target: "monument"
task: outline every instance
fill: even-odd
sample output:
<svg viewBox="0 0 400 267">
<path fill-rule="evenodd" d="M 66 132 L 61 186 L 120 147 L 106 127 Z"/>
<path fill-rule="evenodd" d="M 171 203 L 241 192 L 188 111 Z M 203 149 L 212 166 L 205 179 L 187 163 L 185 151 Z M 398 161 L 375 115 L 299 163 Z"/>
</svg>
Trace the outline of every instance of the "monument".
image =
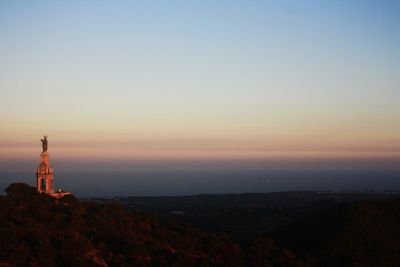
<svg viewBox="0 0 400 267">
<path fill-rule="evenodd" d="M 70 192 L 65 192 L 60 189 L 56 191 L 54 190 L 53 185 L 54 178 L 53 177 L 53 168 L 50 166 L 48 148 L 48 143 L 47 136 L 43 136 L 45 138 L 41 139 L 42 145 L 42 151 L 40 155 L 40 162 L 36 172 L 37 185 L 37 189 L 39 193 L 44 193 L 52 197 L 60 198 L 66 195 L 70 195 Z"/>
</svg>

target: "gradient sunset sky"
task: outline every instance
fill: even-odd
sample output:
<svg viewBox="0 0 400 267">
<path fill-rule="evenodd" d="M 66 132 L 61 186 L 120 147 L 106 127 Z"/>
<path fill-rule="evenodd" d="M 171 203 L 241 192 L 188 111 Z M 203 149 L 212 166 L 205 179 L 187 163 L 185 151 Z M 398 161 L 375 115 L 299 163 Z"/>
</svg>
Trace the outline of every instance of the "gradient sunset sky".
<svg viewBox="0 0 400 267">
<path fill-rule="evenodd" d="M 217 162 L 239 166 L 294 166 L 301 167 L 330 166 L 400 168 L 400 1 L 200 1 L 0 1 L 0 162 L 32 161 L 36 164 L 41 150 L 40 139 L 46 133 L 49 137 L 49 153 L 57 160 L 91 166 L 104 163 L 130 165 L 158 162 L 177 164 L 184 162 Z"/>
</svg>

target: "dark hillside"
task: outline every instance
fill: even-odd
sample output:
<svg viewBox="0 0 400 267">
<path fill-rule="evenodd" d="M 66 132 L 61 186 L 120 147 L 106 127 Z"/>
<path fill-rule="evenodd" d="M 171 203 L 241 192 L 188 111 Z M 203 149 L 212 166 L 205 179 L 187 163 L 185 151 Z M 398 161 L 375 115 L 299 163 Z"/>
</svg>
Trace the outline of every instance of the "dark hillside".
<svg viewBox="0 0 400 267">
<path fill-rule="evenodd" d="M 8 196 L 0 197 L 0 266 L 168 266 L 261 266 L 265 267 L 364 266 L 400 266 L 400 199 L 366 200 L 334 204 L 318 202 L 284 225 L 269 231 L 269 236 L 262 234 L 241 245 L 227 234 L 210 233 L 194 227 L 187 223 L 174 219 L 159 221 L 157 217 L 141 212 L 128 211 L 115 203 L 107 203 L 103 204 L 80 201 L 72 196 L 57 200 L 42 194 L 37 193 L 36 189 L 25 184 L 12 184 L 6 190 Z M 256 209 L 258 217 L 262 215 L 261 209 Z M 233 196 L 240 203 L 239 196 Z M 224 196 L 219 196 L 221 204 Z M 251 209 L 246 211 L 251 216 Z M 232 196 L 228 196 L 228 200 L 232 200 Z"/>
<path fill-rule="evenodd" d="M 315 210 L 323 210 L 359 200 L 377 200 L 390 198 L 394 195 L 381 192 L 323 192 L 304 191 L 300 192 L 287 192 L 205 195 L 149 197 L 134 197 L 98 198 L 88 199 L 100 203 L 109 203 L 116 201 L 127 210 L 148 212 L 156 215 L 163 221 L 174 218 L 180 221 L 185 221 L 201 229 L 216 233 L 226 233 L 242 244 L 246 246 L 259 236 L 264 235 L 273 230 L 286 225 L 298 217 L 306 215 Z"/>
<path fill-rule="evenodd" d="M 227 237 L 206 233 L 194 228 L 187 224 L 172 222 L 162 227 L 155 217 L 142 213 L 131 213 L 114 204 L 99 205 L 94 203 L 82 202 L 71 196 L 58 200 L 37 193 L 36 189 L 25 184 L 12 184 L 6 190 L 8 196 L 0 198 L 0 266 L 239 266 L 243 265 L 243 257 L 239 246 Z"/>
<path fill-rule="evenodd" d="M 288 225 L 277 230 L 271 233 L 279 245 L 290 248 L 298 254 L 305 258 L 310 258 L 318 259 L 318 265 L 323 266 L 400 266 L 400 199 L 389 199 L 385 200 L 366 200 L 343 204 L 337 207 L 326 209 L 315 210 L 292 222 Z"/>
</svg>

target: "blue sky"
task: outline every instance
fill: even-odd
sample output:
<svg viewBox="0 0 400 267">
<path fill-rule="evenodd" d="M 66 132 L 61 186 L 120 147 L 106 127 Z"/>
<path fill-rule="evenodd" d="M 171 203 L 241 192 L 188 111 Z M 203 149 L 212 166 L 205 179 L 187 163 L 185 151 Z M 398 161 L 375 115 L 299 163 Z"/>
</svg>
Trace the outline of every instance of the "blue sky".
<svg viewBox="0 0 400 267">
<path fill-rule="evenodd" d="M 37 138 L 48 133 L 56 153 L 69 159 L 78 153 L 84 158 L 122 159 L 231 158 L 281 158 L 304 155 L 340 157 L 344 156 L 398 158 L 400 153 L 400 35 L 400 5 L 397 1 L 115 1 L 1 1 L 0 6 L 0 121 L 2 126 L 0 158 L 31 158 L 37 154 Z"/>
</svg>

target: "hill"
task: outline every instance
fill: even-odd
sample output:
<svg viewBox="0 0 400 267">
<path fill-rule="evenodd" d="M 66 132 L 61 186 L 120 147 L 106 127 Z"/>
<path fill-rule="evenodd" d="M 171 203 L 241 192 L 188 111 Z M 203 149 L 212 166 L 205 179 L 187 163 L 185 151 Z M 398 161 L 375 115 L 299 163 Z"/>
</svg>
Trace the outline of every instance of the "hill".
<svg viewBox="0 0 400 267">
<path fill-rule="evenodd" d="M 195 228 L 186 223 L 171 221 L 167 223 L 161 224 L 156 217 L 141 212 L 129 212 L 114 203 L 108 204 L 98 204 L 91 202 L 83 202 L 70 195 L 59 200 L 37 193 L 36 189 L 25 184 L 11 184 L 6 190 L 8 196 L 0 197 L 0 266 L 243 266 L 245 262 L 245 257 L 239 245 L 229 237 L 205 232 Z M 288 260 L 281 256 L 278 261 L 296 264 L 294 256 L 289 253 L 283 252 L 271 245 L 270 249 L 276 254 L 288 254 Z"/>
<path fill-rule="evenodd" d="M 278 227 L 266 229 L 264 233 L 244 242 L 235 241 L 230 235 L 210 232 L 194 227 L 189 223 L 170 218 L 160 220 L 155 216 L 142 212 L 128 210 L 115 203 L 99 203 L 78 200 L 72 195 L 59 200 L 37 193 L 36 189 L 25 184 L 11 184 L 6 190 L 8 196 L 0 197 L 0 266 L 170 266 L 275 266 L 279 267 L 354 266 L 397 266 L 400 261 L 400 199 L 390 199 L 358 200 L 350 202 L 339 201 L 335 204 L 318 202 L 306 207 L 300 203 L 302 212 L 291 213 L 288 220 Z M 218 196 L 222 208 L 224 201 L 237 200 L 242 210 L 251 203 L 250 199 L 245 206 L 240 204 L 239 196 Z M 285 199 L 281 199 L 278 205 L 288 205 Z M 257 218 L 261 217 L 261 210 L 256 208 Z M 241 228 L 246 232 L 250 224 L 246 222 L 247 227 Z M 246 214 L 251 215 L 249 209 Z"/>
<path fill-rule="evenodd" d="M 166 266 L 189 266 L 197 264 L 205 265 L 238 266 L 243 261 L 239 246 L 227 238 L 203 232 L 193 228 L 189 225 L 176 223 L 165 226 L 161 226 L 155 217 L 141 213 L 129 213 L 117 205 L 112 204 L 102 205 L 85 202 L 81 202 L 72 196 L 57 200 L 36 192 L 36 189 L 23 184 L 12 184 L 6 190 L 8 196 L 0 198 L 0 266 L 8 266 L 72 266 L 146 266 L 150 264 Z"/>
<path fill-rule="evenodd" d="M 398 192 L 333 192 L 293 191 L 291 192 L 257 193 L 204 195 L 182 196 L 136 197 L 92 198 L 88 200 L 100 203 L 109 203 L 116 202 L 126 209 L 133 211 L 144 211 L 156 215 L 163 221 L 173 218 L 178 220 L 187 222 L 201 229 L 212 232 L 228 234 L 245 246 L 259 236 L 265 234 L 289 223 L 300 216 L 307 214 L 312 210 L 320 209 L 321 210 L 360 200 L 383 200 L 396 196 Z"/>
<path fill-rule="evenodd" d="M 295 219 L 289 224 L 270 233 L 279 245 L 290 248 L 303 258 L 312 258 L 315 264 L 322 266 L 400 266 L 400 199 L 396 199 L 355 201 L 332 208 L 311 210 L 299 218 Z"/>
</svg>

